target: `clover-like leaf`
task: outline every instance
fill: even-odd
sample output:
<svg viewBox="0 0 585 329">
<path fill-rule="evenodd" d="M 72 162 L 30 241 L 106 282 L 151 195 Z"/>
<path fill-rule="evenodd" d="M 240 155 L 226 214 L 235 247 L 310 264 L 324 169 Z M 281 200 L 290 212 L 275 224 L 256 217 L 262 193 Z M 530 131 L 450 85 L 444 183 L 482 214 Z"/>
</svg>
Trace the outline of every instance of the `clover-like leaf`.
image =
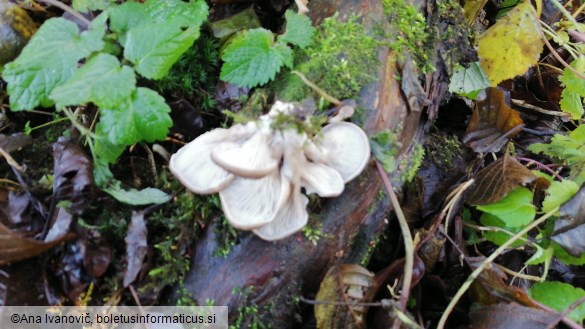
<svg viewBox="0 0 585 329">
<path fill-rule="evenodd" d="M 117 58 L 108 54 L 100 54 L 90 59 L 84 66 L 74 72 L 72 77 L 63 84 L 55 88 L 49 97 L 55 101 L 57 107 L 59 108 L 70 105 L 84 104 L 88 102 L 92 102 L 100 107 L 115 107 L 127 99 L 135 88 L 136 80 L 134 72 L 129 66 L 121 66 Z"/>
<path fill-rule="evenodd" d="M 225 81 L 245 87 L 253 87 L 264 84 L 275 77 L 276 73 L 284 66 L 288 67 L 292 67 L 293 57 L 292 51 L 288 46 L 280 44 L 274 42 L 274 37 L 271 31 L 261 28 L 249 30 L 236 37 L 225 49 L 221 59 L 225 62 L 221 70 L 220 78 Z"/>
<path fill-rule="evenodd" d="M 495 216 L 500 219 L 504 223 L 506 227 L 521 227 L 527 225 L 534 219 L 536 212 L 535 208 L 532 202 L 533 195 L 531 191 L 526 188 L 521 187 L 512 191 L 499 201 L 485 205 L 477 206 L 477 209 Z"/>
<path fill-rule="evenodd" d="M 105 31 L 103 26 L 94 26 L 89 30 L 80 33 L 78 27 L 72 22 L 62 18 L 54 18 L 46 21 L 32 38 L 16 60 L 7 64 L 3 73 L 3 78 L 8 84 L 7 89 L 10 96 L 10 103 L 12 111 L 30 110 L 40 105 L 46 107 L 53 105 L 53 101 L 48 97 L 54 88 L 71 77 L 78 66 L 78 61 L 91 53 L 102 49 L 104 45 L 103 38 Z"/>
</svg>

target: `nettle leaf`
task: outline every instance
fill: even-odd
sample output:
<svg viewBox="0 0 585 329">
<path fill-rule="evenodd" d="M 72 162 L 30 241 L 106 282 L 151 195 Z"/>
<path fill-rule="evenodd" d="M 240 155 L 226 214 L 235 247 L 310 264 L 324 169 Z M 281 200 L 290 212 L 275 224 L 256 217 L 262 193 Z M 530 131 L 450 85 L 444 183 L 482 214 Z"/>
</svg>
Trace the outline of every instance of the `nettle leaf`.
<svg viewBox="0 0 585 329">
<path fill-rule="evenodd" d="M 528 224 L 535 218 L 536 211 L 534 205 L 532 204 L 533 194 L 529 189 L 521 187 L 509 192 L 505 197 L 494 203 L 478 206 L 477 209 L 495 216 L 501 220 L 509 228 L 526 226 Z"/>
<path fill-rule="evenodd" d="M 61 108 L 68 105 L 83 104 L 91 102 L 100 107 L 112 108 L 117 106 L 128 98 L 135 88 L 136 82 L 134 71 L 129 66 L 121 66 L 119 60 L 115 57 L 108 54 L 100 54 L 90 59 L 84 66 L 74 72 L 72 77 L 63 84 L 55 88 L 49 97 L 55 102 L 57 107 Z"/>
<path fill-rule="evenodd" d="M 311 21 L 308 17 L 304 15 L 300 15 L 291 10 L 287 10 L 285 14 L 286 22 L 286 30 L 284 34 L 280 36 L 279 41 L 292 44 L 304 49 L 306 47 L 312 42 L 312 37 L 315 32 L 315 28 L 311 25 Z"/>
<path fill-rule="evenodd" d="M 110 18 L 110 29 L 120 35 L 118 37 L 122 43 L 124 43 L 125 37 L 125 33 L 132 28 L 143 24 L 152 22 L 152 18 L 148 13 L 145 5 L 137 2 L 126 2 L 118 6 L 113 7 L 108 10 Z"/>
<path fill-rule="evenodd" d="M 478 43 L 478 54 L 480 58 L 480 62 L 483 69 L 490 81 L 492 86 L 496 86 L 502 81 L 524 73 L 532 66 L 538 62 L 539 56 L 542 51 L 544 44 L 541 38 L 542 34 L 539 20 L 534 9 L 529 1 L 525 1 L 508 12 L 505 16 L 501 18 L 480 37 Z"/>
<path fill-rule="evenodd" d="M 54 18 L 46 21 L 32 38 L 16 60 L 6 65 L 3 74 L 3 78 L 8 84 L 7 89 L 10 96 L 10 103 L 12 111 L 31 110 L 38 106 L 48 107 L 54 104 L 49 97 L 54 88 L 70 78 L 77 67 L 78 61 L 93 52 L 101 50 L 104 45 L 103 38 L 105 31 L 103 26 L 94 26 L 89 30 L 80 33 L 75 23 L 61 18 Z"/>
<path fill-rule="evenodd" d="M 225 81 L 236 84 L 243 87 L 253 87 L 264 84 L 275 77 L 276 73 L 284 66 L 291 68 L 293 60 L 292 50 L 285 45 L 275 43 L 273 33 L 263 28 L 248 30 L 237 37 L 226 47 L 221 59 L 225 62 L 221 70 L 220 78 Z"/>
<path fill-rule="evenodd" d="M 183 31 L 181 26 L 175 23 L 169 23 L 167 24 L 145 24 L 131 29 L 127 32 L 124 47 L 124 57 L 135 64 L 135 70 L 141 75 L 150 79 L 160 79 L 166 76 L 171 67 L 187 49 L 191 47 L 200 34 L 199 27 L 190 27 Z"/>
<path fill-rule="evenodd" d="M 208 7 L 205 1 L 202 0 L 185 2 L 180 0 L 147 0 L 144 4 L 149 15 L 153 18 L 155 23 L 167 23 L 171 21 L 179 24 L 183 27 L 200 27 L 207 17 L 208 13 Z"/>
<path fill-rule="evenodd" d="M 478 62 L 469 63 L 468 69 L 460 65 L 457 65 L 453 74 L 449 87 L 449 91 L 474 100 L 481 91 L 490 86 L 489 80 L 481 68 Z"/>
<path fill-rule="evenodd" d="M 120 107 L 112 109 L 102 108 L 99 123 L 96 130 L 105 134 L 109 142 L 116 145 L 131 145 L 139 141 L 144 141 L 151 142 L 164 139 L 169 129 L 172 125 L 172 121 L 169 115 L 170 109 L 163 98 L 157 93 L 147 88 L 137 88 L 129 100 L 123 103 Z"/>
<path fill-rule="evenodd" d="M 578 288 L 566 283 L 551 281 L 546 281 L 544 282 L 537 282 L 529 289 L 529 295 L 536 300 L 560 312 L 565 310 L 580 299 L 585 297 L 585 290 Z M 569 313 L 569 317 L 576 322 L 580 322 L 585 319 L 585 304 L 581 304 Z"/>
<path fill-rule="evenodd" d="M 569 200 L 576 194 L 579 189 L 579 185 L 572 181 L 568 180 L 561 181 L 553 181 L 550 186 L 547 190 L 547 195 L 543 202 L 542 211 L 547 213 L 556 207 L 562 205 Z"/>
</svg>

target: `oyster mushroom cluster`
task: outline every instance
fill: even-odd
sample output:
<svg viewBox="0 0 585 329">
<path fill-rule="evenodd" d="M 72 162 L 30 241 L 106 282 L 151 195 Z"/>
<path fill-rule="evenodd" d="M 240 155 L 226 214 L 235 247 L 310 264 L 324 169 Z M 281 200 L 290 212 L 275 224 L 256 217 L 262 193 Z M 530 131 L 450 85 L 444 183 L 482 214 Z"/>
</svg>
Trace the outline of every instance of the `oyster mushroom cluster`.
<svg viewBox="0 0 585 329">
<path fill-rule="evenodd" d="M 282 239 L 296 232 L 306 225 L 308 218 L 307 207 L 308 199 L 302 192 L 303 187 L 306 194 L 316 194 L 322 197 L 335 197 L 343 192 L 345 184 L 360 174 L 369 160 L 370 148 L 368 139 L 363 130 L 353 123 L 345 122 L 335 122 L 327 125 L 312 139 L 294 127 L 275 128 L 273 123 L 279 115 L 294 115 L 295 108 L 292 104 L 277 101 L 269 113 L 260 117 L 258 121 L 234 125 L 228 129 L 219 128 L 205 133 L 183 147 L 170 158 L 170 171 L 190 190 L 199 194 L 210 194 L 219 192 L 222 208 L 227 219 L 234 227 L 244 230 L 251 230 L 262 239 L 269 240 Z"/>
</svg>

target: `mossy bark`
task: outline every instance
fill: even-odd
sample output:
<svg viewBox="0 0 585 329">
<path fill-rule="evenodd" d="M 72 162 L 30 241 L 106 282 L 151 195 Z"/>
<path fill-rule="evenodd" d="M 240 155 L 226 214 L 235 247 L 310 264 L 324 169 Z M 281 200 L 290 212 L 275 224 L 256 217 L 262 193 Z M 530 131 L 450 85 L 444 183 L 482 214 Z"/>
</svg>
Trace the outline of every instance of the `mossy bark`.
<svg viewBox="0 0 585 329">
<path fill-rule="evenodd" d="M 191 269 L 186 278 L 185 287 L 200 304 L 213 300 L 214 305 L 228 305 L 230 309 L 230 324 L 241 314 L 237 310 L 244 305 L 254 305 L 258 307 L 258 313 L 246 315 L 242 322 L 243 328 L 257 320 L 274 328 L 293 328 L 298 317 L 297 296 L 314 296 L 324 275 L 331 266 L 340 262 L 359 263 L 371 241 L 375 241 L 383 231 L 392 210 L 387 197 L 378 197 L 383 191 L 383 185 L 374 165 L 369 165 L 360 177 L 347 185 L 344 193 L 336 198 L 324 200 L 324 204 L 319 214 L 315 214 L 322 222 L 321 230 L 324 235 L 315 245 L 300 233 L 278 242 L 266 242 L 251 234 L 243 234 L 239 242 L 227 257 L 214 256 L 217 245 L 214 225 L 209 226 L 195 247 Z M 423 88 L 419 83 L 419 77 L 404 58 L 385 47 L 378 48 L 379 64 L 375 81 L 363 87 L 357 102 L 364 115 L 363 126 L 369 136 L 387 128 L 399 134 L 401 146 L 397 162 L 410 158 L 417 144 L 422 144 L 425 134 L 437 111 L 438 107 L 446 92 L 448 79 L 445 65 L 438 49 L 442 49 L 441 39 L 431 43 L 436 45 L 436 56 L 429 61 L 438 70 L 423 77 Z M 338 11 L 341 20 L 356 14 L 361 17 L 361 23 L 374 35 L 375 30 L 387 25 L 380 0 L 311 0 L 310 5 L 312 21 L 316 24 Z M 396 188 L 400 188 L 402 172 L 398 171 L 389 174 Z M 432 3 L 416 3 L 425 13 L 428 8 L 438 8 Z M 249 289 L 250 293 L 245 297 L 233 291 L 238 289 Z M 438 15 L 428 20 L 436 24 Z M 399 82 L 397 76 L 403 77 Z"/>
</svg>

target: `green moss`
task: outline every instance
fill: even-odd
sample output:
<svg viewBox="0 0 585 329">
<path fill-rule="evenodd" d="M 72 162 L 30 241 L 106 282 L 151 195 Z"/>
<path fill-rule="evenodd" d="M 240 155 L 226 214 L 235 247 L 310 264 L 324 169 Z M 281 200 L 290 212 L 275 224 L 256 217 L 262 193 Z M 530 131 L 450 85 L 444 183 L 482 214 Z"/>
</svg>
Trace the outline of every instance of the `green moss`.
<svg viewBox="0 0 585 329">
<path fill-rule="evenodd" d="M 411 159 L 404 159 L 400 164 L 399 168 L 404 170 L 405 169 L 407 170 L 403 172 L 401 177 L 404 182 L 411 182 L 414 178 L 423 162 L 424 157 L 425 153 L 423 146 L 417 143 L 414 147 L 414 149 L 410 158 Z"/>
<path fill-rule="evenodd" d="M 449 135 L 436 133 L 433 133 L 428 136 L 425 146 L 427 155 L 427 159 L 439 167 L 441 170 L 446 172 L 453 167 L 453 163 L 457 157 L 461 156 L 462 152 L 461 145 L 457 137 L 453 135 Z"/>
<path fill-rule="evenodd" d="M 270 324 L 265 324 L 260 321 L 260 312 L 270 312 L 271 307 L 267 306 L 261 307 L 254 303 L 248 301 L 250 294 L 254 291 L 254 286 L 249 286 L 244 289 L 238 287 L 233 289 L 232 294 L 234 295 L 238 295 L 243 298 L 242 306 L 238 307 L 237 312 L 238 316 L 235 321 L 235 322 L 229 325 L 229 329 L 237 329 L 241 328 L 260 329 L 271 328 Z"/>
<path fill-rule="evenodd" d="M 339 21 L 337 15 L 328 18 L 318 27 L 312 44 L 304 50 L 298 48 L 295 54 L 295 70 L 301 72 L 310 80 L 331 95 L 339 99 L 348 99 L 357 97 L 362 87 L 374 80 L 378 62 L 376 49 L 381 43 L 366 32 L 364 27 L 360 24 L 357 16 L 352 16 L 345 22 Z M 303 83 L 300 78 L 287 72 L 283 74 L 273 85 L 279 99 L 287 101 L 299 101 L 309 96 L 319 100 L 319 96 Z"/>
<path fill-rule="evenodd" d="M 171 96 L 176 99 L 185 99 L 189 101 L 197 108 L 203 111 L 211 111 L 216 107 L 216 103 L 214 95 L 218 77 L 219 69 L 219 46 L 215 38 L 209 35 L 203 34 L 190 49 L 189 48 L 173 66 L 167 76 L 161 80 L 156 82 L 156 89 L 162 94 Z"/>
<path fill-rule="evenodd" d="M 423 15 L 414 7 L 403 0 L 381 0 L 385 15 L 390 25 L 390 29 L 386 29 L 384 36 L 389 39 L 389 46 L 400 56 L 409 53 L 414 61 L 416 67 L 420 68 L 423 74 L 434 70 L 434 68 L 429 62 L 433 49 L 432 45 L 428 45 L 429 37 L 426 20 Z"/>
</svg>

